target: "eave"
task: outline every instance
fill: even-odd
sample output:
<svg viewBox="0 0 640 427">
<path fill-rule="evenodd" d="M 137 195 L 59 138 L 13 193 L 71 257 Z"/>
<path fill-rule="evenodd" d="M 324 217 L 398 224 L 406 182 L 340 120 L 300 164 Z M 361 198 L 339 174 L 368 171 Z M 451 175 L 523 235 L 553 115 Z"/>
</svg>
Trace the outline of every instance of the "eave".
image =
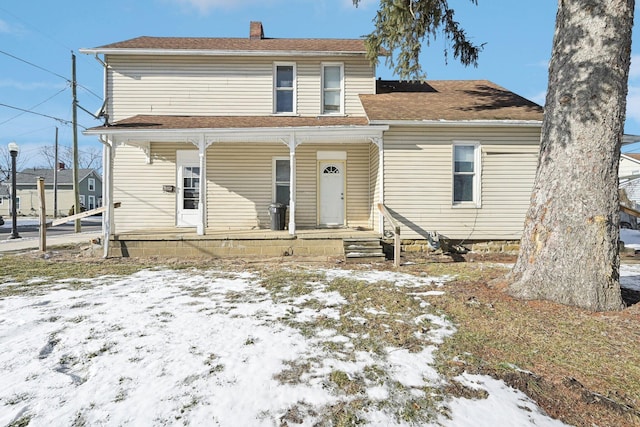
<svg viewBox="0 0 640 427">
<path fill-rule="evenodd" d="M 542 126 L 542 120 L 507 120 L 501 119 L 503 120 L 369 120 L 372 125 L 404 126 L 433 127 L 527 127 L 538 128 Z"/>
<path fill-rule="evenodd" d="M 180 49 L 149 49 L 127 48 L 83 48 L 78 51 L 84 54 L 105 55 L 128 55 L 151 56 L 220 56 L 224 57 L 235 56 L 264 57 L 318 57 L 355 56 L 365 56 L 367 52 L 359 51 L 308 51 L 286 50 L 202 50 Z"/>
</svg>

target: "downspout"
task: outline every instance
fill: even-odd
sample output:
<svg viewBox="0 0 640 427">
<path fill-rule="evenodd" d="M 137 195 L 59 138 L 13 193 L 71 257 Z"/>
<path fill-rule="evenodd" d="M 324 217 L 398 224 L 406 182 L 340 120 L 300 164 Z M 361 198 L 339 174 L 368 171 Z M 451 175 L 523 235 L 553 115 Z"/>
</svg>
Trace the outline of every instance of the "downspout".
<svg viewBox="0 0 640 427">
<path fill-rule="evenodd" d="M 103 257 L 108 259 L 110 242 L 110 236 L 115 232 L 114 221 L 113 188 L 113 166 L 114 146 L 106 140 L 104 135 L 100 135 L 99 139 L 103 146 L 103 179 L 102 184 L 103 204 L 106 208 L 103 217 Z"/>
<path fill-rule="evenodd" d="M 290 189 L 289 212 L 289 222 L 288 226 L 290 235 L 296 235 L 296 224 L 295 220 L 296 210 L 296 152 L 295 154 L 296 146 L 298 145 L 295 138 L 295 134 L 292 133 L 289 139 L 289 143 L 288 144 L 290 152 Z"/>
<path fill-rule="evenodd" d="M 371 138 L 371 140 L 378 148 L 379 159 L 378 162 L 378 182 L 379 188 L 378 203 L 384 205 L 384 151 L 383 138 L 379 137 L 380 138 Z M 381 235 L 384 235 L 384 217 L 383 213 L 379 212 L 379 219 L 378 230 Z"/>
<path fill-rule="evenodd" d="M 207 203 L 206 190 L 207 192 L 206 183 L 207 172 L 206 169 L 206 151 L 208 146 L 205 140 L 205 136 L 201 135 L 198 142 L 199 160 L 200 175 L 199 180 L 199 184 L 198 217 L 197 234 L 201 236 L 206 234 L 206 223 L 207 211 L 206 207 Z"/>
</svg>

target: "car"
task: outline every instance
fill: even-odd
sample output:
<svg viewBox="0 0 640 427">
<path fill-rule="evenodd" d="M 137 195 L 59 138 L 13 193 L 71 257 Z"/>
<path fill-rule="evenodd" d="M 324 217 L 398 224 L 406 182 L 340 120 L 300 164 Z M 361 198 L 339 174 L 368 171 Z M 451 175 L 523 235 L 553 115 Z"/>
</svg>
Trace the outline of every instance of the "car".
<svg viewBox="0 0 640 427">
<path fill-rule="evenodd" d="M 637 230 L 638 229 L 638 225 L 637 218 L 621 210 L 620 215 L 620 228 Z"/>
</svg>

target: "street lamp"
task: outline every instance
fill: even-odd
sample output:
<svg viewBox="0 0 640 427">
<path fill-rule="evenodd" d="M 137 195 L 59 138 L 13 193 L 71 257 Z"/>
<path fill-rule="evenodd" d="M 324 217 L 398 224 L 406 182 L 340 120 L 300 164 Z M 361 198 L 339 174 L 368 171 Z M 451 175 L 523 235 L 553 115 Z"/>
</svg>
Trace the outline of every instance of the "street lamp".
<svg viewBox="0 0 640 427">
<path fill-rule="evenodd" d="M 14 142 L 9 142 L 8 147 L 12 162 L 12 200 L 11 204 L 12 212 L 12 229 L 11 233 L 7 239 L 16 239 L 22 237 L 18 234 L 17 223 L 17 217 L 16 194 L 16 160 L 19 150 L 18 145 Z"/>
</svg>

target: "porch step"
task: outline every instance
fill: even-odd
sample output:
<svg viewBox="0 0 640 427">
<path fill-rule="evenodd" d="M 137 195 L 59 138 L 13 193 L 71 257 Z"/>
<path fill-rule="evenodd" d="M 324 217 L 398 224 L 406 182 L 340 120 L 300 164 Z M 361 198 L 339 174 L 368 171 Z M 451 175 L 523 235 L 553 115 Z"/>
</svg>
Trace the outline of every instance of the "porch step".
<svg viewBox="0 0 640 427">
<path fill-rule="evenodd" d="M 346 262 L 352 263 L 385 262 L 385 255 L 383 252 L 380 239 L 370 238 L 363 238 L 361 239 L 343 239 L 345 258 Z"/>
</svg>

